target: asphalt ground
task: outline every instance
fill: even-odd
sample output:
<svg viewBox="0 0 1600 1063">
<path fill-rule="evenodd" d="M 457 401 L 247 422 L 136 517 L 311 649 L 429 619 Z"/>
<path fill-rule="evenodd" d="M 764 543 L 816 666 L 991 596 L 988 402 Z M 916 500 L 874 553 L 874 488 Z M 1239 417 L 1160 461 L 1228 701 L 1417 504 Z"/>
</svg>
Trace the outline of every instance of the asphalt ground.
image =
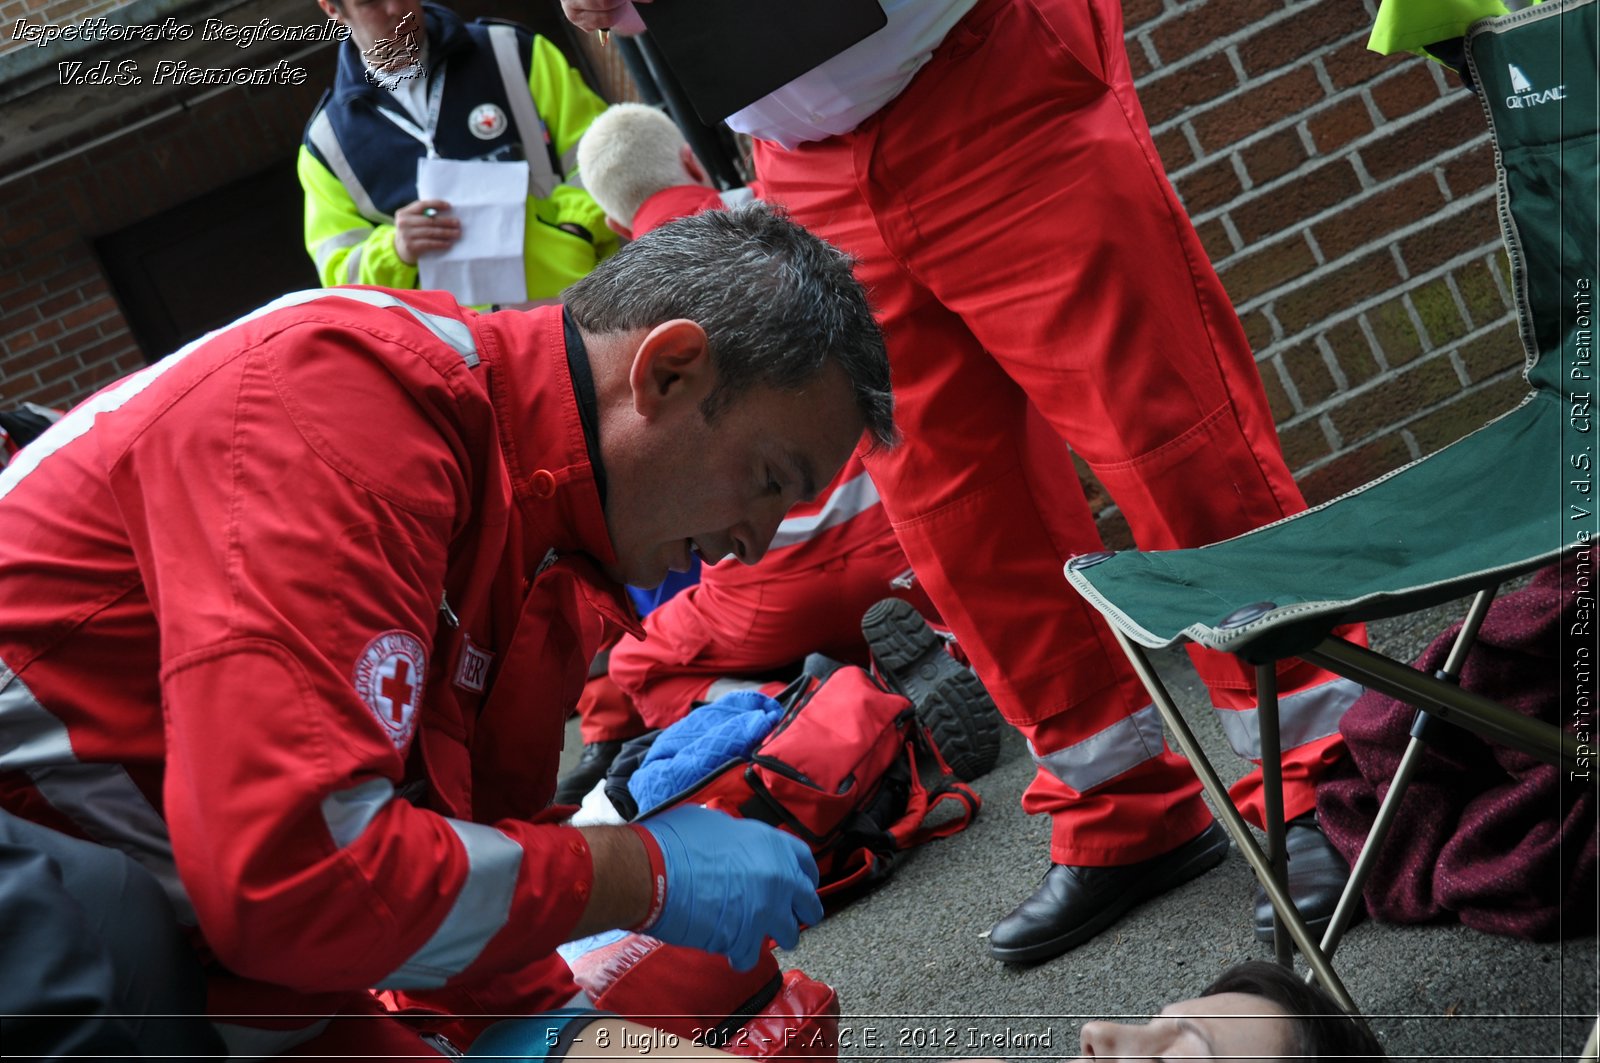
<svg viewBox="0 0 1600 1063">
<path fill-rule="evenodd" d="M 986 955 L 984 932 L 1036 886 L 1048 863 L 1048 823 L 1020 812 L 1019 799 L 1034 771 L 1021 736 L 1007 727 L 998 766 L 975 783 L 985 807 L 967 830 L 908 853 L 890 880 L 803 933 L 797 949 L 779 954 L 781 962 L 834 986 L 841 1000 L 841 1057 L 852 1059 L 1075 1058 L 1081 1023 L 1094 1018 L 1144 1019 L 1166 1003 L 1195 995 L 1225 967 L 1247 959 L 1269 959 L 1271 950 L 1252 937 L 1250 907 L 1253 879 L 1245 859 L 1234 849 L 1220 867 L 1139 907 L 1089 944 L 1033 967 L 1001 964 Z M 1600 1008 L 1600 947 L 1593 936 L 1543 944 L 1487 935 L 1458 925 L 1401 926 L 1366 921 L 1350 931 L 1335 957 L 1335 968 L 1392 1057 L 1399 1059 L 1550 1060 L 1577 1057 Z M 1159 667 L 1212 762 L 1230 782 L 1245 766 L 1229 749 L 1184 654 L 1160 654 Z M 1372 625 L 1372 645 L 1410 660 L 1465 607 L 1464 601 L 1409 618 Z M 569 727 L 567 759 L 576 754 L 576 726 Z"/>
</svg>

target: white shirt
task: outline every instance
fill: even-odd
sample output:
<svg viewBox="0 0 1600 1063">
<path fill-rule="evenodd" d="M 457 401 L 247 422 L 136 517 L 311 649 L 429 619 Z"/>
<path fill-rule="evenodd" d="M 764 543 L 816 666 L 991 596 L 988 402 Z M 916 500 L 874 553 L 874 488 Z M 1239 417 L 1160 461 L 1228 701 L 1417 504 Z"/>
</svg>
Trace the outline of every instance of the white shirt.
<svg viewBox="0 0 1600 1063">
<path fill-rule="evenodd" d="M 849 132 L 899 94 L 959 20 L 976 4 L 977 0 L 879 0 L 889 21 L 885 27 L 727 119 L 731 129 L 792 148 L 801 143 Z"/>
</svg>

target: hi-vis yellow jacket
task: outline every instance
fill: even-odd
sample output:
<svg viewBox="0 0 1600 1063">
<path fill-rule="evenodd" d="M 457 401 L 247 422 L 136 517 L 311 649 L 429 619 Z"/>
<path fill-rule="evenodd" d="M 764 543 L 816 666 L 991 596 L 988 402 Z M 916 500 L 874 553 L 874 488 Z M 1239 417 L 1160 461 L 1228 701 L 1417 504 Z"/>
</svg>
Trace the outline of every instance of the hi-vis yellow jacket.
<svg viewBox="0 0 1600 1063">
<path fill-rule="evenodd" d="M 588 125 L 605 107 L 551 42 L 507 24 L 466 23 L 445 8 L 424 4 L 430 78 L 442 67 L 446 76 L 433 137 L 434 150 L 444 159 L 528 160 L 532 177 L 526 208 L 524 255 L 529 300 L 552 298 L 615 250 L 619 241 L 605 224 L 603 212 L 582 187 L 576 171 L 576 144 Z M 418 267 L 402 262 L 395 250 L 394 212 L 416 199 L 416 161 L 427 153 L 426 145 L 388 115 L 407 117 L 389 92 L 371 83 L 356 45 L 348 39 L 341 47 L 335 83 L 309 121 L 298 156 L 298 173 L 305 195 L 305 239 L 323 284 L 362 284 L 404 289 L 418 287 Z M 588 239 L 557 227 L 571 223 L 590 233 Z"/>
</svg>

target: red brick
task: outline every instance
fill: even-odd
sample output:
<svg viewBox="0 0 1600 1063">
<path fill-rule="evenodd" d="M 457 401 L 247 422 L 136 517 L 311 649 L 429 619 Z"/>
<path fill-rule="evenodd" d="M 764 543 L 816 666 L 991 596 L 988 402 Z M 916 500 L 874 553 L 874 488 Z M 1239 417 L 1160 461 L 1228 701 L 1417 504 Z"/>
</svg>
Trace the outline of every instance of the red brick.
<svg viewBox="0 0 1600 1063">
<path fill-rule="evenodd" d="M 1348 443 L 1362 441 L 1404 421 L 1419 411 L 1448 399 L 1461 391 L 1460 380 L 1449 358 L 1440 353 L 1415 363 L 1393 378 L 1362 392 L 1356 398 L 1328 411 L 1339 437 Z"/>
<path fill-rule="evenodd" d="M 0 317 L 0 339 L 27 329 L 33 329 L 43 318 L 36 307 L 26 306 L 7 313 L 4 317 Z"/>
<path fill-rule="evenodd" d="M 1384 369 L 1377 360 L 1357 318 L 1351 318 L 1329 329 L 1324 336 L 1350 387 L 1356 387 L 1378 375 Z"/>
<path fill-rule="evenodd" d="M 1280 424 L 1295 415 L 1297 411 L 1283 384 L 1278 370 L 1270 364 L 1262 364 L 1260 375 L 1274 421 Z"/>
<path fill-rule="evenodd" d="M 1335 159 L 1262 193 L 1255 194 L 1247 201 L 1232 208 L 1229 213 L 1237 231 L 1247 246 L 1268 235 L 1284 231 L 1313 216 L 1358 195 L 1361 191 L 1359 178 L 1346 160 Z"/>
<path fill-rule="evenodd" d="M 1232 201 L 1244 192 L 1230 157 L 1224 156 L 1187 173 L 1174 181 L 1174 186 L 1189 213 L 1196 214 L 1205 212 Z"/>
<path fill-rule="evenodd" d="M 1260 21 L 1284 8 L 1282 0 L 1211 0 L 1187 11 L 1150 30 L 1150 37 L 1162 62 L 1170 64 L 1221 39 Z"/>
<path fill-rule="evenodd" d="M 1363 245 L 1406 226 L 1443 208 L 1445 200 L 1432 173 L 1428 172 L 1412 177 L 1393 187 L 1352 202 L 1348 207 L 1314 226 L 1314 238 L 1328 260 L 1337 259 Z"/>
<path fill-rule="evenodd" d="M 71 330 L 98 320 L 116 312 L 117 308 L 113 300 L 108 296 L 104 296 L 85 306 L 79 307 L 61 315 L 59 319 L 66 329 Z"/>
<path fill-rule="evenodd" d="M 1236 49 L 1247 74 L 1254 77 L 1313 54 L 1343 37 L 1359 32 L 1364 39 L 1370 29 L 1370 18 L 1361 4 L 1330 0 L 1322 2 L 1297 8 L 1295 16 L 1262 29 L 1237 44 Z"/>
<path fill-rule="evenodd" d="M 83 397 L 83 391 L 70 379 L 61 381 L 47 387 L 35 384 L 32 390 L 18 395 L 19 399 L 38 402 L 43 405 L 59 408 L 73 405 Z"/>
<path fill-rule="evenodd" d="M 1239 86 L 1239 79 L 1226 55 L 1219 52 L 1182 67 L 1162 73 L 1139 86 L 1138 95 L 1150 126 L 1159 126 L 1191 108 L 1217 98 Z"/>
<path fill-rule="evenodd" d="M 1452 198 L 1462 198 L 1476 191 L 1494 185 L 1496 177 L 1492 144 L 1486 138 L 1479 144 L 1444 163 L 1442 167 L 1445 183 Z"/>
<path fill-rule="evenodd" d="M 1391 289 L 1400 283 L 1400 277 L 1392 260 L 1386 251 L 1380 250 L 1364 256 L 1333 272 L 1321 275 L 1298 289 L 1277 298 L 1272 305 L 1273 313 L 1288 334 L 1293 334 L 1324 319 L 1332 309 L 1343 309 Z"/>
<path fill-rule="evenodd" d="M 1406 65 L 1390 76 L 1373 85 L 1369 91 L 1381 114 L 1390 121 L 1417 112 L 1439 99 L 1440 91 L 1427 63 L 1419 62 Z"/>
<path fill-rule="evenodd" d="M 1498 216 L 1493 200 L 1483 200 L 1404 239 L 1399 244 L 1400 254 L 1408 270 L 1414 275 L 1425 273 L 1450 259 L 1499 240 Z"/>
<path fill-rule="evenodd" d="M 1137 82 L 1149 75 L 1155 69 L 1142 48 L 1134 46 L 1127 49 L 1130 73 L 1133 79 Z"/>
<path fill-rule="evenodd" d="M 1327 365 L 1323 355 L 1314 340 L 1308 340 L 1290 347 L 1279 356 L 1298 395 L 1303 408 L 1315 407 L 1331 398 L 1338 390 L 1337 383 Z"/>
<path fill-rule="evenodd" d="M 1330 450 L 1326 435 L 1321 426 L 1319 418 L 1313 417 L 1292 426 L 1279 429 L 1280 443 L 1285 460 L 1292 470 L 1299 469 L 1327 455 Z"/>
<path fill-rule="evenodd" d="M 1252 182 L 1257 185 L 1264 184 L 1296 169 L 1306 161 L 1307 155 L 1297 129 L 1289 127 L 1241 149 L 1239 155 Z"/>
<path fill-rule="evenodd" d="M 1366 48 L 1367 34 L 1362 34 L 1356 38 L 1338 46 L 1323 55 L 1323 66 L 1335 88 L 1340 91 L 1372 81 L 1391 71 L 1400 63 L 1417 61 L 1409 56 L 1382 57 Z M 1350 5 L 1354 9 L 1360 5 Z"/>
<path fill-rule="evenodd" d="M 1316 152 L 1320 155 L 1331 155 L 1350 143 L 1372 131 L 1373 127 L 1370 115 L 1362 98 L 1358 95 L 1347 97 L 1314 113 L 1307 118 L 1306 125 Z"/>
<path fill-rule="evenodd" d="M 1477 384 L 1513 369 L 1519 372 L 1525 363 L 1525 354 L 1515 322 L 1508 322 L 1459 347 L 1458 354 L 1472 383 Z"/>
<path fill-rule="evenodd" d="M 42 384 L 48 384 L 60 379 L 70 377 L 81 371 L 84 367 L 82 361 L 70 354 L 49 362 L 39 368 L 37 372 L 38 378 Z"/>
<path fill-rule="evenodd" d="M 1398 295 L 1392 299 L 1369 309 L 1362 315 L 1371 329 L 1373 336 L 1389 366 L 1399 366 L 1412 360 L 1422 353 L 1423 343 L 1407 309 L 1403 296 Z"/>
<path fill-rule="evenodd" d="M 1528 387 L 1517 372 L 1509 373 L 1407 425 L 1424 453 L 1431 453 L 1480 428 L 1489 421 L 1512 408 L 1527 394 Z"/>
<path fill-rule="evenodd" d="M 1228 102 L 1195 116 L 1192 123 L 1202 149 L 1207 152 L 1218 152 L 1266 126 L 1305 110 L 1323 98 L 1323 90 L 1310 66 L 1302 66 L 1254 86 Z"/>
<path fill-rule="evenodd" d="M 1162 14 L 1165 8 L 1163 0 L 1125 0 L 1122 4 L 1123 21 L 1126 28 L 1131 29 L 1152 20 Z"/>
<path fill-rule="evenodd" d="M 1475 328 L 1485 327 L 1507 316 L 1512 310 L 1487 262 L 1480 260 L 1458 268 L 1452 274 L 1470 323 Z"/>
<path fill-rule="evenodd" d="M 1196 226 L 1196 230 L 1208 257 L 1213 262 L 1217 262 L 1233 254 L 1235 249 L 1224 225 L 1220 219 L 1213 218 Z"/>
<path fill-rule="evenodd" d="M 1399 129 L 1386 128 L 1383 134 L 1359 150 L 1360 157 L 1368 173 L 1380 182 L 1402 173 L 1428 165 L 1439 156 L 1472 142 L 1487 138 L 1487 130 L 1480 105 L 1470 94 L 1462 92 L 1449 104 L 1423 119 Z"/>
<path fill-rule="evenodd" d="M 1186 136 L 1180 128 L 1170 128 L 1152 137 L 1165 169 L 1169 173 L 1181 169 L 1194 161 L 1195 157 Z"/>
<path fill-rule="evenodd" d="M 1349 452 L 1342 454 L 1311 472 L 1296 479 L 1308 503 L 1315 505 L 1346 493 L 1404 465 L 1411 460 L 1409 449 L 1398 432 L 1391 432 Z"/>
<path fill-rule="evenodd" d="M 1304 239 L 1297 234 L 1286 240 L 1277 242 L 1230 261 L 1219 274 L 1230 297 L 1236 303 L 1242 303 L 1284 284 L 1315 269 L 1317 264 L 1314 255 Z"/>
<path fill-rule="evenodd" d="M 1273 329 L 1270 321 L 1262 311 L 1253 311 L 1240 316 L 1240 320 L 1245 332 L 1247 340 L 1254 351 L 1261 352 L 1273 342 Z"/>
<path fill-rule="evenodd" d="M 1442 277 L 1415 288 L 1408 293 L 1424 332 L 1433 346 L 1443 347 L 1465 335 L 1471 329 L 1463 319 L 1455 297 L 1449 287 L 1448 278 Z"/>
</svg>

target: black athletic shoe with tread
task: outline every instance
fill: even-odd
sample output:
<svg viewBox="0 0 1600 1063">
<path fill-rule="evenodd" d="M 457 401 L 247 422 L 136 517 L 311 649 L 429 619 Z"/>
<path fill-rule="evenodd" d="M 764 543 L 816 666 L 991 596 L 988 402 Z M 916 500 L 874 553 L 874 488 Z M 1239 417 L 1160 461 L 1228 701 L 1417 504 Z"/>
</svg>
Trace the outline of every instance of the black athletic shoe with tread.
<svg viewBox="0 0 1600 1063">
<path fill-rule="evenodd" d="M 968 782 L 988 772 L 998 760 L 1002 719 L 978 676 L 948 653 L 943 640 L 909 602 L 893 597 L 876 602 L 862 617 L 862 629 L 878 671 L 889 684 L 913 702 L 919 719 L 927 728 L 945 761 L 959 778 Z"/>
</svg>

